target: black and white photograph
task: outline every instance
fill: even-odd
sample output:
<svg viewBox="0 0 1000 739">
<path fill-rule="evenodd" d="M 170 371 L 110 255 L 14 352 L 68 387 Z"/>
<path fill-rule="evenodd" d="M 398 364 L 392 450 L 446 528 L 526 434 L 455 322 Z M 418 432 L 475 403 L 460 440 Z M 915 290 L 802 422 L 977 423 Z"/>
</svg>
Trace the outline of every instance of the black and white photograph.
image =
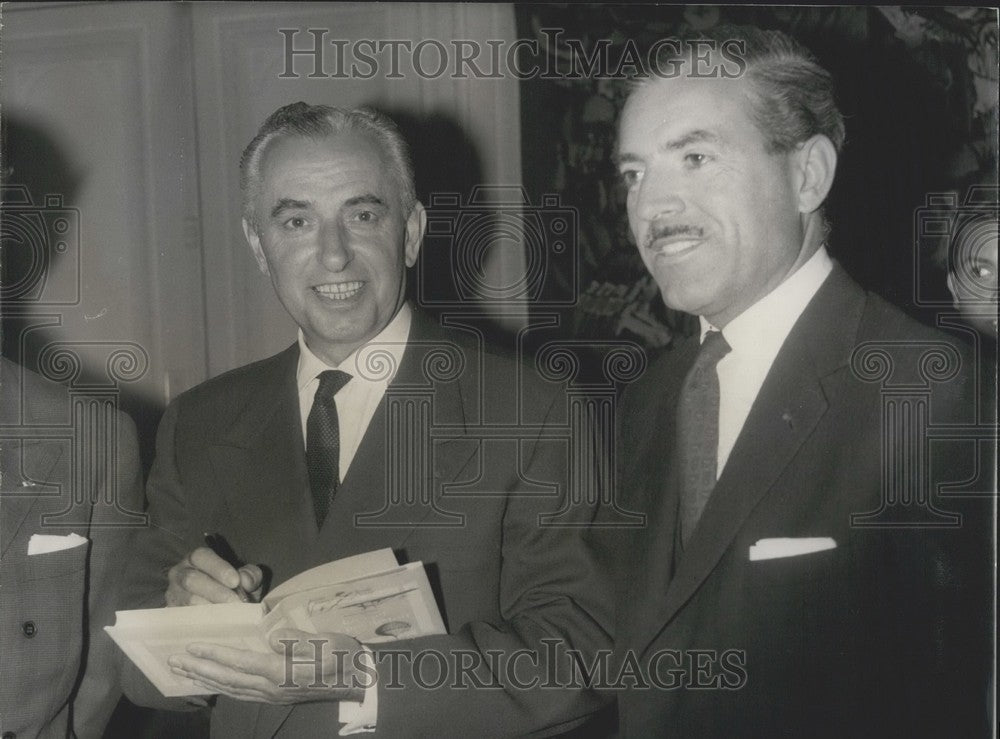
<svg viewBox="0 0 1000 739">
<path fill-rule="evenodd" d="M 711 5 L 544 2 L 0 2 L 0 738 L 289 739 L 348 736 L 612 739 L 750 737 L 996 737 L 998 243 L 1000 239 L 1000 8 L 979 6 Z"/>
</svg>

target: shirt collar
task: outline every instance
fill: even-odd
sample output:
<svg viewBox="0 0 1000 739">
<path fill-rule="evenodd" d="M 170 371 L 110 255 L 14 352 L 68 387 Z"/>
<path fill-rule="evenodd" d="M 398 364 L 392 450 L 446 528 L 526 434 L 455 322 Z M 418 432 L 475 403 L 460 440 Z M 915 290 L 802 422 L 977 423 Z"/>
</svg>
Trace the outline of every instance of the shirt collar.
<svg viewBox="0 0 1000 739">
<path fill-rule="evenodd" d="M 352 380 L 373 384 L 388 384 L 393 378 L 402 359 L 412 322 L 412 310 L 408 302 L 404 304 L 388 324 L 376 336 L 353 352 L 334 368 L 320 360 L 307 346 L 302 329 L 298 330 L 299 359 L 297 373 L 297 386 L 300 392 L 323 371 L 330 369 L 338 369 L 352 375 Z M 377 375 L 359 370 L 370 365 L 380 369 L 389 367 L 389 371 Z M 391 356 L 392 362 L 387 364 L 383 358 L 370 355 L 376 352 L 385 352 Z"/>
<path fill-rule="evenodd" d="M 734 354 L 749 352 L 756 354 L 776 353 L 791 329 L 833 268 L 833 262 L 823 244 L 803 265 L 774 289 L 727 324 L 722 331 Z M 718 330 L 703 317 L 699 317 L 702 342 L 709 330 Z"/>
</svg>

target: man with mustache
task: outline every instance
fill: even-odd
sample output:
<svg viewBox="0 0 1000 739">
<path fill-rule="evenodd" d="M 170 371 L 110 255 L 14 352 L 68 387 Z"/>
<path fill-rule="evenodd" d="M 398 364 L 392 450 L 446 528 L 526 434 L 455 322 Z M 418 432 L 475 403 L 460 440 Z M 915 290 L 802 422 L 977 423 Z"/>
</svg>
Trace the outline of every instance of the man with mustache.
<svg viewBox="0 0 1000 739">
<path fill-rule="evenodd" d="M 617 674 L 631 676 L 617 697 L 624 736 L 981 736 L 990 729 L 987 707 L 992 602 L 989 585 L 988 507 L 938 499 L 936 484 L 971 480 L 977 470 L 960 464 L 959 444 L 925 447 L 920 423 L 953 424 L 959 429 L 975 423 L 969 357 L 950 337 L 920 325 L 855 283 L 831 257 L 823 208 L 845 140 L 845 123 L 833 100 L 831 76 L 801 46 L 779 32 L 729 27 L 698 41 L 675 42 L 672 62 L 635 84 L 621 115 L 617 156 L 634 240 L 667 305 L 699 316 L 700 333 L 669 349 L 626 394 L 621 408 L 620 485 L 624 507 L 647 514 L 647 528 L 615 552 L 622 589 L 616 622 Z M 909 405 L 900 388 L 919 394 L 929 405 Z M 942 513 L 964 512 L 962 521 Z"/>
<path fill-rule="evenodd" d="M 602 614 L 609 599 L 578 533 L 595 512 L 586 504 L 565 509 L 567 527 L 546 526 L 545 515 L 562 511 L 567 491 L 567 442 L 547 432 L 566 421 L 566 399 L 513 360 L 490 351 L 473 332 L 446 331 L 405 301 L 405 276 L 420 248 L 427 217 L 416 197 L 408 149 L 394 123 L 379 113 L 294 103 L 273 112 L 243 154 L 244 230 L 256 260 L 300 330 L 297 342 L 280 354 L 211 380 L 172 401 L 161 424 L 148 491 L 151 528 L 140 536 L 126 576 L 131 608 L 233 602 L 246 592 L 255 600 L 291 576 L 328 561 L 389 546 L 407 560 L 425 562 L 450 633 L 365 647 L 349 635 L 288 631 L 272 636 L 273 653 L 264 654 L 212 644 L 193 644 L 171 659 L 172 668 L 218 696 L 211 715 L 213 737 L 323 737 L 367 731 L 390 737 L 519 735 L 572 728 L 601 705 L 587 690 L 558 687 L 555 670 L 566 670 L 566 648 L 589 652 L 609 645 Z M 137 703 L 179 709 L 185 702 L 165 700 L 133 667 L 125 678 L 126 694 Z M 243 566 L 237 568 L 202 544 L 203 531 L 222 533 Z M 316 643 L 323 647 L 319 681 L 310 660 Z M 294 643 L 295 670 L 285 652 L 282 637 Z"/>
</svg>

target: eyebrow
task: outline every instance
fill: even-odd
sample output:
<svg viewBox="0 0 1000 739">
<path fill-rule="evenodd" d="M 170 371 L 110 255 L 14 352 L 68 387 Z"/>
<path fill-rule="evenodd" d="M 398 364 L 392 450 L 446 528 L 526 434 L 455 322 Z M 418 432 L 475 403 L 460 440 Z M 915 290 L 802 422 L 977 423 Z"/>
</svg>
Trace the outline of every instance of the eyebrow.
<svg viewBox="0 0 1000 739">
<path fill-rule="evenodd" d="M 353 197 L 345 201 L 344 205 L 348 207 L 365 204 L 384 206 L 386 201 L 374 194 L 369 193 Z"/>
<path fill-rule="evenodd" d="M 308 208 L 310 204 L 309 202 L 287 198 L 281 198 L 272 209 L 270 215 L 272 218 L 276 217 L 289 210 L 300 210 Z"/>
<path fill-rule="evenodd" d="M 272 209 L 270 214 L 273 219 L 290 210 L 301 210 L 308 209 L 311 205 L 310 201 L 305 201 L 288 198 L 281 198 Z M 347 207 L 352 207 L 358 205 L 372 205 L 385 206 L 385 201 L 376 195 L 368 193 L 350 198 L 343 204 Z"/>
<path fill-rule="evenodd" d="M 686 133 L 679 137 L 668 141 L 659 146 L 659 150 L 675 151 L 696 143 L 705 143 L 722 144 L 723 140 L 718 134 L 702 129 L 697 129 Z M 628 152 L 621 152 L 614 156 L 615 164 L 621 164 L 631 162 L 642 161 L 644 157 Z"/>
<path fill-rule="evenodd" d="M 641 159 L 638 155 L 627 152 L 621 152 L 613 154 L 613 163 L 617 166 L 627 163 L 641 161 Z"/>
<path fill-rule="evenodd" d="M 710 131 L 702 129 L 698 129 L 689 132 L 676 139 L 667 142 L 660 147 L 667 150 L 675 150 L 683 148 L 696 143 L 721 143 L 721 137 Z"/>
</svg>

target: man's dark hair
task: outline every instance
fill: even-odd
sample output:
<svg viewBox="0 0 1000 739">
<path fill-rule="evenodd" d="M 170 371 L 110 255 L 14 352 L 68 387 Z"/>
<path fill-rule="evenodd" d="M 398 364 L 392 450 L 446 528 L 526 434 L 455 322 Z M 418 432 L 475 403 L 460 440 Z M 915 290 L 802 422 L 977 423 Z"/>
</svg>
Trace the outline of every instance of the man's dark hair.
<svg viewBox="0 0 1000 739">
<path fill-rule="evenodd" d="M 681 38 L 659 48 L 668 51 L 673 59 L 690 62 L 699 53 L 704 54 L 705 47 L 695 45 L 696 41 L 709 40 L 719 47 L 723 44 L 746 64 L 745 75 L 755 93 L 750 100 L 752 117 L 767 140 L 772 151 L 787 152 L 816 134 L 823 134 L 832 142 L 837 152 L 841 152 L 845 139 L 844 119 L 834 100 L 832 77 L 803 45 L 780 31 L 764 30 L 750 26 L 723 25 Z M 657 79 L 657 75 L 646 75 L 635 83 L 639 87 Z"/>
<path fill-rule="evenodd" d="M 261 189 L 261 163 L 270 144 L 279 139 L 293 136 L 321 138 L 349 131 L 361 132 L 370 135 L 382 148 L 389 158 L 401 190 L 400 197 L 404 214 L 408 214 L 416 202 L 413 167 L 409 147 L 396 125 L 389 117 L 374 109 L 365 107 L 349 110 L 323 105 L 311 105 L 304 102 L 297 102 L 279 108 L 267 118 L 242 154 L 240 164 L 240 182 L 243 200 L 243 214 L 253 229 L 258 229 L 254 205 Z"/>
</svg>

